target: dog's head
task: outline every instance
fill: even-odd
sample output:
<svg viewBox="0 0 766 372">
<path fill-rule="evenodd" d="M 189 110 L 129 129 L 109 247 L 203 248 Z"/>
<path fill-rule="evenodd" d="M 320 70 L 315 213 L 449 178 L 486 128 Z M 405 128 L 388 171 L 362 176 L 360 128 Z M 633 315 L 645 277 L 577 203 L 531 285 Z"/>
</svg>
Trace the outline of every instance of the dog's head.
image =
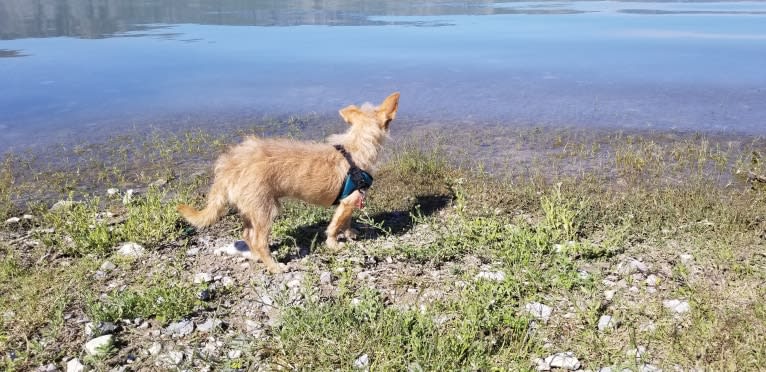
<svg viewBox="0 0 766 372">
<path fill-rule="evenodd" d="M 379 106 L 375 107 L 368 104 L 363 105 L 361 108 L 354 105 L 351 105 L 340 110 L 339 112 L 344 121 L 350 125 L 371 130 L 379 130 L 385 133 L 388 131 L 390 123 L 395 117 L 397 112 L 400 93 L 396 92 L 387 97 Z"/>
</svg>

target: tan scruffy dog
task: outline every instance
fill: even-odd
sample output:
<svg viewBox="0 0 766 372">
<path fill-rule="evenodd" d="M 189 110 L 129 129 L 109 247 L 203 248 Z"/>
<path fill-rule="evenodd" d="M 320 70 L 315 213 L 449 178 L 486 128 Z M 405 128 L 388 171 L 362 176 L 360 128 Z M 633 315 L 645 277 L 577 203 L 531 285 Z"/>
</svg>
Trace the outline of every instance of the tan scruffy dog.
<svg viewBox="0 0 766 372">
<path fill-rule="evenodd" d="M 340 110 L 340 116 L 351 126 L 345 133 L 328 137 L 327 143 L 305 142 L 286 139 L 266 139 L 251 137 L 219 157 L 214 167 L 214 181 L 208 196 L 206 208 L 199 211 L 187 205 L 178 205 L 178 211 L 193 225 L 200 228 L 213 224 L 233 206 L 239 211 L 244 223 L 243 236 L 250 249 L 266 266 L 273 273 L 281 272 L 280 268 L 271 255 L 269 247 L 269 235 L 272 223 L 278 212 L 281 198 L 289 197 L 324 206 L 330 206 L 338 202 L 338 207 L 327 229 L 327 245 L 332 248 L 338 247 L 338 233 L 343 232 L 347 239 L 356 238 L 356 232 L 349 226 L 354 208 L 363 206 L 364 192 L 368 185 L 359 180 L 359 176 L 352 177 L 353 169 L 371 172 L 384 142 L 388 136 L 390 122 L 394 119 L 398 108 L 399 93 L 392 93 L 378 108 L 365 103 L 361 108 L 352 105 Z M 347 175 L 363 186 L 349 189 Z M 343 187 L 351 193 L 339 200 Z"/>
</svg>

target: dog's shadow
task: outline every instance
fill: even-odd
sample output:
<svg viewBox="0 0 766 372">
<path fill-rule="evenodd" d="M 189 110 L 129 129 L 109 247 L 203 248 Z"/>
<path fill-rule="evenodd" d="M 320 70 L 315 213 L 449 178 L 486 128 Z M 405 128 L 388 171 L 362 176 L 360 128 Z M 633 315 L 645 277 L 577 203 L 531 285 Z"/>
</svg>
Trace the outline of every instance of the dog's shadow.
<svg viewBox="0 0 766 372">
<path fill-rule="evenodd" d="M 352 226 L 360 231 L 356 241 L 373 240 L 384 235 L 402 235 L 411 229 L 415 222 L 415 217 L 427 217 L 446 207 L 452 199 L 449 195 L 427 195 L 416 197 L 411 210 L 398 210 L 386 212 L 380 212 L 369 215 L 374 225 L 360 223 L 358 217 Z M 287 239 L 297 247 L 296 257 L 286 257 L 280 261 L 287 261 L 310 254 L 311 248 L 323 243 L 325 238 L 325 231 L 329 221 L 322 221 L 308 225 L 298 226 L 286 233 Z"/>
</svg>

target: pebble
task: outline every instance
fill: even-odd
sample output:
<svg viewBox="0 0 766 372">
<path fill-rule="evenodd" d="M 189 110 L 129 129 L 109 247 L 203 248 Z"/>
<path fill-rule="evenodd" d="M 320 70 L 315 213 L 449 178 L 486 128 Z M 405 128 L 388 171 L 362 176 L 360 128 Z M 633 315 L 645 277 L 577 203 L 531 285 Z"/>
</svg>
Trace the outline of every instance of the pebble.
<svg viewBox="0 0 766 372">
<path fill-rule="evenodd" d="M 636 273 L 636 272 L 645 273 L 648 271 L 648 266 L 644 263 L 635 259 L 631 259 L 626 263 L 622 264 L 618 267 L 618 271 L 622 274 L 626 275 Z"/>
<path fill-rule="evenodd" d="M 323 271 L 320 275 L 320 284 L 327 285 L 331 284 L 332 279 L 332 275 L 331 273 L 327 271 Z"/>
<path fill-rule="evenodd" d="M 261 302 L 266 305 L 269 306 L 273 305 L 273 300 L 271 297 L 267 295 L 263 295 L 262 297 L 261 295 Z"/>
<path fill-rule="evenodd" d="M 213 279 L 212 275 L 209 273 L 199 273 L 195 274 L 193 279 L 193 283 L 196 284 L 208 283 L 212 281 Z"/>
<path fill-rule="evenodd" d="M 191 248 L 186 251 L 186 255 L 189 256 L 195 256 L 199 253 L 200 249 L 195 247 L 196 248 Z"/>
<path fill-rule="evenodd" d="M 222 285 L 227 288 L 232 286 L 235 284 L 235 280 L 232 278 L 228 276 L 224 276 L 223 278 L 222 276 L 221 283 Z"/>
<path fill-rule="evenodd" d="M 625 354 L 629 357 L 633 357 L 637 359 L 640 359 L 646 352 L 646 347 L 642 345 L 640 345 L 636 347 L 638 348 L 628 350 Z"/>
<path fill-rule="evenodd" d="M 84 365 L 80 362 L 78 358 L 74 358 L 70 360 L 69 360 L 66 365 L 66 372 L 83 372 L 86 370 L 85 369 Z"/>
<path fill-rule="evenodd" d="M 598 330 L 603 332 L 609 329 L 615 328 L 617 324 L 617 322 L 612 316 L 608 315 L 603 315 L 599 318 L 598 325 Z"/>
<path fill-rule="evenodd" d="M 148 351 L 150 355 L 154 356 L 159 354 L 160 353 L 162 349 L 162 345 L 158 342 L 154 342 L 149 348 Z"/>
<path fill-rule="evenodd" d="M 208 333 L 213 331 L 217 327 L 223 324 L 222 320 L 217 319 L 209 318 L 204 323 L 200 324 L 196 327 L 199 332 L 204 332 Z"/>
<path fill-rule="evenodd" d="M 240 350 L 230 350 L 227 354 L 228 358 L 231 359 L 237 359 L 241 357 L 242 353 L 242 351 Z"/>
<path fill-rule="evenodd" d="M 690 306 L 687 301 L 683 301 L 676 299 L 669 300 L 663 300 L 663 306 L 669 310 L 678 314 L 682 314 L 690 311 Z"/>
<path fill-rule="evenodd" d="M 607 301 L 611 301 L 614 297 L 616 293 L 616 291 L 614 290 L 605 290 L 604 293 L 605 298 Z"/>
<path fill-rule="evenodd" d="M 107 195 L 109 196 L 113 196 L 119 193 L 119 189 L 115 188 L 110 188 L 106 190 Z"/>
<path fill-rule="evenodd" d="M 500 282 L 505 280 L 505 273 L 501 271 L 494 272 L 486 271 L 482 271 L 476 275 L 476 280 L 482 279 L 496 281 Z"/>
<path fill-rule="evenodd" d="M 100 270 L 105 271 L 110 271 L 115 269 L 116 267 L 117 266 L 113 263 L 109 261 L 104 261 L 100 267 Z"/>
<path fill-rule="evenodd" d="M 176 366 L 180 364 L 183 360 L 184 356 L 183 352 L 179 351 L 170 351 L 170 352 L 158 356 L 157 360 L 161 363 L 172 366 Z"/>
<path fill-rule="evenodd" d="M 21 218 L 17 217 L 11 217 L 4 222 L 7 224 L 15 224 L 20 222 L 21 220 Z"/>
<path fill-rule="evenodd" d="M 165 333 L 174 336 L 178 336 L 182 337 L 191 334 L 194 330 L 195 326 L 193 321 L 189 320 L 184 320 L 168 325 L 165 329 Z"/>
<path fill-rule="evenodd" d="M 68 209 L 72 207 L 74 205 L 79 203 L 71 200 L 60 200 L 53 204 L 53 206 L 49 209 L 52 211 L 58 211 L 64 209 Z"/>
<path fill-rule="evenodd" d="M 85 344 L 85 349 L 88 355 L 100 355 L 108 350 L 113 344 L 113 337 L 110 333 L 93 339 L 89 341 Z"/>
<path fill-rule="evenodd" d="M 124 256 L 136 258 L 143 256 L 145 252 L 145 248 L 139 244 L 132 242 L 126 242 L 118 247 L 118 253 Z"/>
<path fill-rule="evenodd" d="M 248 319 L 246 320 L 245 321 L 245 327 L 246 331 L 250 334 L 254 334 L 260 332 L 261 325 L 258 322 Z"/>
<path fill-rule="evenodd" d="M 122 200 L 123 205 L 128 205 L 133 199 L 135 192 L 133 189 L 127 189 L 125 193 Z"/>
<path fill-rule="evenodd" d="M 293 279 L 289 281 L 286 284 L 288 288 L 296 288 L 300 287 L 301 283 L 301 280 L 299 279 Z"/>
<path fill-rule="evenodd" d="M 553 309 L 550 307 L 541 303 L 533 302 L 534 303 L 529 303 L 525 305 L 525 310 L 534 317 L 538 319 L 542 320 L 547 323 L 552 313 Z"/>
<path fill-rule="evenodd" d="M 642 372 L 662 372 L 662 369 L 653 365 L 649 364 L 644 364 L 640 367 L 639 371 Z"/>
<path fill-rule="evenodd" d="M 682 263 L 686 265 L 687 265 L 693 262 L 694 261 L 694 257 L 690 254 L 681 254 L 679 257 Z"/>
<path fill-rule="evenodd" d="M 248 246 L 244 241 L 240 240 L 228 244 L 221 247 L 215 248 L 213 251 L 215 255 L 222 255 L 239 256 L 251 259 L 252 255 Z"/>
<path fill-rule="evenodd" d="M 49 363 L 49 364 L 42 366 L 39 367 L 34 371 L 39 372 L 51 372 L 58 371 L 58 367 L 53 363 Z"/>
<path fill-rule="evenodd" d="M 355 368 L 360 369 L 367 369 L 369 365 L 369 357 L 366 353 L 364 354 L 363 354 L 355 360 L 353 364 Z"/>
<path fill-rule="evenodd" d="M 558 368 L 566 370 L 577 370 L 580 368 L 581 364 L 572 352 L 565 352 L 563 353 L 557 353 L 549 356 L 544 359 L 539 358 L 534 361 L 537 363 L 537 371 L 548 371 L 554 368 Z"/>
<path fill-rule="evenodd" d="M 653 287 L 657 286 L 658 283 L 659 285 L 659 279 L 656 275 L 652 274 L 646 278 L 646 282 L 647 286 Z"/>
</svg>

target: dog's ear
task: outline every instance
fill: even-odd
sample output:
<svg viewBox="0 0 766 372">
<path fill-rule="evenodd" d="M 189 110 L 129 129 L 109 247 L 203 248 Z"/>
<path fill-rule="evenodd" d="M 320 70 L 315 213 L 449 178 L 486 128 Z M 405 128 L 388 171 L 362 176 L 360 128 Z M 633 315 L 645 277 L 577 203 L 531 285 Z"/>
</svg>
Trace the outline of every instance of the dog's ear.
<svg viewBox="0 0 766 372">
<path fill-rule="evenodd" d="M 389 123 L 389 122 L 395 118 L 398 109 L 398 105 L 400 94 L 399 92 L 395 92 L 388 96 L 380 105 L 377 109 L 378 115 L 380 115 L 386 129 Z"/>
<path fill-rule="evenodd" d="M 354 105 L 350 105 L 338 111 L 340 115 L 347 124 L 351 125 L 353 121 L 354 117 L 355 117 L 361 113 L 358 107 Z"/>
</svg>

